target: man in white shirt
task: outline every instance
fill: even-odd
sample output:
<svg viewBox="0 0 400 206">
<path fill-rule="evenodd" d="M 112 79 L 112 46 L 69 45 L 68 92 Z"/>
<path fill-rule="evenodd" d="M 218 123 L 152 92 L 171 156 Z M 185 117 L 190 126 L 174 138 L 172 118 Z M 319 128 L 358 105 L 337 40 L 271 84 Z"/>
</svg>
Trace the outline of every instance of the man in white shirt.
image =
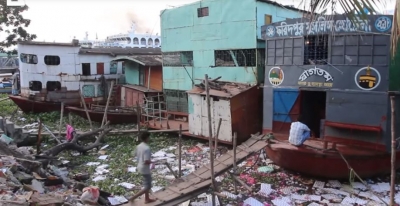
<svg viewBox="0 0 400 206">
<path fill-rule="evenodd" d="M 18 73 L 16 73 L 12 72 L 12 78 L 11 76 L 12 84 L 12 93 L 13 95 L 17 95 L 18 93 Z"/>
<path fill-rule="evenodd" d="M 130 197 L 129 201 L 132 202 L 138 197 L 144 194 L 145 194 L 145 204 L 150 203 L 155 201 L 154 199 L 150 199 L 149 194 L 150 190 L 152 186 L 152 178 L 150 169 L 150 165 L 155 162 L 151 162 L 151 151 L 149 145 L 147 144 L 150 136 L 150 133 L 146 132 L 142 132 L 144 133 L 141 133 L 140 138 L 142 142 L 137 146 L 135 152 L 134 152 L 137 159 L 137 167 L 138 171 L 143 177 L 143 184 L 144 188 L 139 192 L 131 198 Z"/>
<path fill-rule="evenodd" d="M 301 115 L 299 115 L 298 119 L 296 122 L 292 122 L 291 124 L 289 137 L 289 141 L 292 145 L 299 146 L 303 144 L 306 140 L 310 138 L 311 132 L 308 126 L 305 124 L 303 122 Z"/>
</svg>

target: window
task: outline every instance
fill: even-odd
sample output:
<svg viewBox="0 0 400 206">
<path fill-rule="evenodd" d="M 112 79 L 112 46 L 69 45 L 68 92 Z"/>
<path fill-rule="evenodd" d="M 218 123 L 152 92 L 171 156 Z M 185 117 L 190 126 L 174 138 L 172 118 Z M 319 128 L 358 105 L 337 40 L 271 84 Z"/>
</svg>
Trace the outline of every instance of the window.
<svg viewBox="0 0 400 206">
<path fill-rule="evenodd" d="M 193 66 L 193 52 L 191 51 L 185 51 L 181 52 L 167 52 L 163 53 L 163 65 L 166 66 Z"/>
<path fill-rule="evenodd" d="M 139 85 L 143 86 L 147 86 L 143 84 L 145 84 L 145 68 L 142 66 L 140 66 L 139 71 Z"/>
<path fill-rule="evenodd" d="M 159 39 L 155 39 L 155 46 L 158 46 L 160 43 Z"/>
<path fill-rule="evenodd" d="M 117 74 L 118 64 L 116 61 L 111 61 L 110 64 L 110 74 Z"/>
<path fill-rule="evenodd" d="M 104 74 L 104 63 L 97 63 L 96 66 L 97 70 L 97 74 Z"/>
<path fill-rule="evenodd" d="M 150 37 L 148 40 L 148 45 L 153 45 L 153 41 Z"/>
<path fill-rule="evenodd" d="M 266 13 L 265 17 L 265 21 L 264 24 L 267 25 L 272 23 L 272 16 L 271 15 L 267 15 Z"/>
<path fill-rule="evenodd" d="M 166 97 L 167 110 L 170 111 L 177 112 L 181 112 L 188 113 L 188 96 L 186 92 L 187 91 L 179 90 L 174 90 L 164 89 L 164 93 Z"/>
<path fill-rule="evenodd" d="M 328 44 L 329 36 L 327 35 L 319 35 L 317 36 L 305 36 L 304 39 L 304 65 L 316 64 L 319 65 L 327 64 L 328 58 Z"/>
<path fill-rule="evenodd" d="M 240 50 L 215 50 L 214 52 L 215 62 L 215 66 L 230 67 L 235 67 L 256 66 L 257 64 L 256 59 L 257 61 L 256 54 L 256 49 L 242 49 Z"/>
<path fill-rule="evenodd" d="M 21 53 L 20 56 L 21 62 L 29 64 L 37 64 L 38 62 L 37 55 L 31 54 L 27 54 Z"/>
<path fill-rule="evenodd" d="M 87 76 L 87 75 L 91 75 L 91 72 L 90 63 L 82 63 L 82 75 Z"/>
<path fill-rule="evenodd" d="M 42 89 L 42 83 L 39 81 L 30 81 L 29 84 L 29 89 L 33 91 L 41 91 Z"/>
<path fill-rule="evenodd" d="M 60 57 L 58 56 L 47 55 L 44 57 L 44 61 L 46 65 L 59 65 L 60 63 Z"/>
<path fill-rule="evenodd" d="M 267 55 L 266 64 L 269 65 L 303 65 L 304 59 L 303 52 L 304 40 L 301 36 L 296 38 L 276 39 L 270 40 L 266 40 L 266 57 Z"/>
<path fill-rule="evenodd" d="M 198 17 L 202 17 L 209 16 L 209 11 L 208 7 L 201 7 L 203 8 L 199 8 L 197 9 Z"/>
<path fill-rule="evenodd" d="M 58 81 L 48 81 L 46 84 L 46 90 L 49 91 L 54 91 L 61 90 L 61 83 Z"/>
<path fill-rule="evenodd" d="M 146 45 L 146 39 L 145 38 L 141 38 L 141 45 Z"/>
<path fill-rule="evenodd" d="M 133 40 L 133 44 L 139 44 L 139 42 L 138 38 L 134 38 Z"/>
<path fill-rule="evenodd" d="M 125 61 L 123 61 L 122 64 L 122 74 L 125 74 Z"/>
</svg>

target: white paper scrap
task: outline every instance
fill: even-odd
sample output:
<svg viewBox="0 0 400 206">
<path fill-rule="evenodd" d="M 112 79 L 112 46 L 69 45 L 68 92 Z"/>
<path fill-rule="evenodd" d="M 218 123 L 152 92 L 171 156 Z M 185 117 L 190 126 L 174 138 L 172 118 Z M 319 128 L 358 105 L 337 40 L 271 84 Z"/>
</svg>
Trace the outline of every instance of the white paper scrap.
<svg viewBox="0 0 400 206">
<path fill-rule="evenodd" d="M 95 176 L 97 177 L 93 178 L 93 181 L 96 182 L 101 181 L 106 179 L 106 177 L 104 176 Z"/>
<path fill-rule="evenodd" d="M 102 147 L 101 146 L 100 150 L 103 150 L 107 148 L 108 147 L 110 146 L 108 145 L 106 145 Z"/>
<path fill-rule="evenodd" d="M 89 166 L 93 166 L 100 165 L 100 162 L 89 162 L 85 165 Z"/>
<path fill-rule="evenodd" d="M 117 184 L 128 189 L 131 189 L 135 187 L 135 185 L 130 183 L 124 182 L 119 184 Z"/>
<path fill-rule="evenodd" d="M 101 155 L 101 157 L 100 155 L 98 159 L 103 160 L 107 159 L 108 155 Z"/>
<path fill-rule="evenodd" d="M 315 181 L 313 187 L 316 188 L 322 188 L 320 189 L 324 188 L 325 184 L 325 182 L 319 181 L 317 181 L 319 180 Z"/>
<path fill-rule="evenodd" d="M 128 202 L 128 201 L 125 197 L 121 196 L 116 196 L 112 197 L 108 197 L 108 199 L 112 206 L 113 205 L 118 205 Z"/>
<path fill-rule="evenodd" d="M 277 198 L 273 200 L 272 201 L 273 204 L 279 206 L 292 206 L 292 202 L 290 198 L 288 197 L 279 197 L 281 198 Z"/>
<path fill-rule="evenodd" d="M 135 173 L 137 168 L 135 167 L 128 167 L 128 172 L 130 172 Z"/>
</svg>

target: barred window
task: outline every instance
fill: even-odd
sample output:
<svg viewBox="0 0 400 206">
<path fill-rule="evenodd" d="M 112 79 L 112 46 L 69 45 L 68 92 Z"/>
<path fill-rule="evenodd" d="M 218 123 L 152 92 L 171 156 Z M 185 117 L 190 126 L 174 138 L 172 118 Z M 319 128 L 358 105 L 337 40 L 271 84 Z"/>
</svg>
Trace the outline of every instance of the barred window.
<svg viewBox="0 0 400 206">
<path fill-rule="evenodd" d="M 304 39 L 304 65 L 311 65 L 316 64 L 320 65 L 327 64 L 328 58 L 328 44 L 329 36 L 327 35 L 321 35 L 317 36 L 306 36 Z"/>
<path fill-rule="evenodd" d="M 256 50 L 257 49 L 242 49 L 238 50 L 216 50 L 214 51 L 215 61 L 215 66 L 228 67 L 238 67 L 253 66 L 253 67 L 257 65 Z"/>
<path fill-rule="evenodd" d="M 191 51 L 185 51 L 181 52 L 167 52 L 163 53 L 163 65 L 166 66 L 193 66 L 193 52 Z"/>
<path fill-rule="evenodd" d="M 164 93 L 166 97 L 167 110 L 169 111 L 180 112 L 188 113 L 188 96 L 185 90 L 174 90 L 164 89 Z"/>
<path fill-rule="evenodd" d="M 21 62 L 29 64 L 37 64 L 38 62 L 37 55 L 31 54 L 27 54 L 21 53 L 20 56 Z"/>
<path fill-rule="evenodd" d="M 203 8 L 199 8 L 197 9 L 198 17 L 202 17 L 209 16 L 209 8 L 207 7 L 201 7 Z"/>
<path fill-rule="evenodd" d="M 60 58 L 59 56 L 47 55 L 44 57 L 44 61 L 46 65 L 59 65 L 60 63 Z"/>
</svg>

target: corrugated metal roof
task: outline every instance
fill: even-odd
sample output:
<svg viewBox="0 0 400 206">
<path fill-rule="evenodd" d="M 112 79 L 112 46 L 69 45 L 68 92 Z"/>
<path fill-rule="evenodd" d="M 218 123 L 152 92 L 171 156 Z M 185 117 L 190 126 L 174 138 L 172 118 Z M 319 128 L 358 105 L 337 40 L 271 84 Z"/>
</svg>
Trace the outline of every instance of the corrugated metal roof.
<svg viewBox="0 0 400 206">
<path fill-rule="evenodd" d="M 161 55 L 161 48 L 81 48 L 79 52 L 79 54 L 108 54 L 113 56 L 120 55 Z"/>
<path fill-rule="evenodd" d="M 227 98 L 231 98 L 253 87 L 258 86 L 256 85 L 252 85 L 240 83 L 233 82 L 219 81 L 215 81 L 220 89 L 216 89 L 212 87 L 211 86 L 210 92 L 210 96 L 222 97 Z M 206 95 L 206 93 L 205 89 L 198 86 L 196 86 L 191 90 L 187 91 L 187 93 L 191 94 Z"/>
<path fill-rule="evenodd" d="M 118 57 L 114 59 L 112 59 L 116 61 L 121 60 L 128 60 L 133 61 L 141 65 L 146 66 L 162 66 L 162 55 L 134 55 L 132 56 L 128 56 Z"/>
<path fill-rule="evenodd" d="M 18 44 L 23 45 L 32 45 L 49 46 L 57 46 L 74 47 L 80 47 L 79 45 L 71 43 L 63 43 L 51 42 L 47 42 L 31 41 L 19 41 Z"/>
<path fill-rule="evenodd" d="M 161 91 L 156 90 L 152 89 L 149 89 L 146 87 L 138 85 L 134 85 L 126 84 L 122 86 L 125 87 L 137 90 L 145 93 L 148 92 L 163 92 Z"/>
</svg>

